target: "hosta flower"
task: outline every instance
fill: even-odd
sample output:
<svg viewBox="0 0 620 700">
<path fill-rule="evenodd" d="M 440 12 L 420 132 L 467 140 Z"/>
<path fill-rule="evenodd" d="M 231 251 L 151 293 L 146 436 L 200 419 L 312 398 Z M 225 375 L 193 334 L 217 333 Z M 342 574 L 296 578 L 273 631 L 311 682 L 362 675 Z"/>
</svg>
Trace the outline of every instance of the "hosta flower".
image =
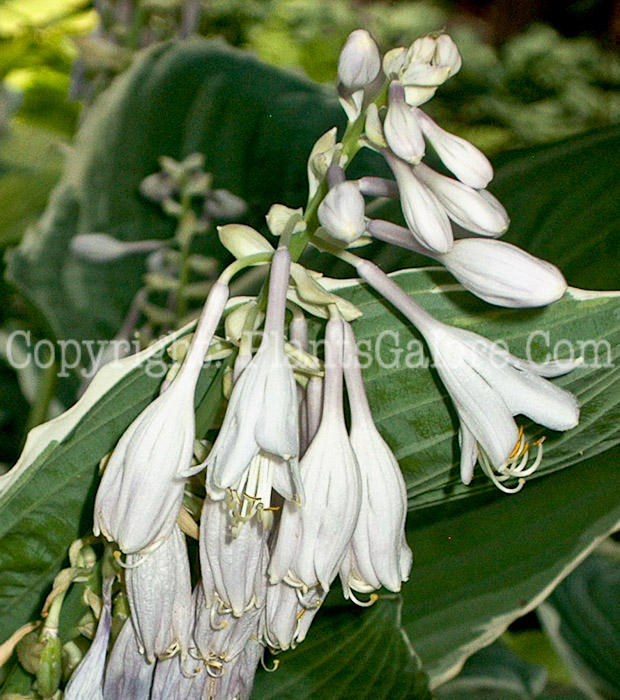
<svg viewBox="0 0 620 700">
<path fill-rule="evenodd" d="M 494 343 L 472 332 L 450 327 L 436 320 L 420 307 L 376 266 L 368 261 L 361 261 L 357 268 L 360 275 L 415 325 L 428 343 L 438 373 L 455 405 L 461 424 L 461 476 L 464 483 L 470 483 L 478 455 L 485 471 L 501 489 L 508 490 L 502 482 L 511 477 L 519 478 L 517 489 L 523 484 L 522 479 L 539 466 L 543 445 L 537 444 L 539 453 L 533 465 L 528 467 L 529 446 L 525 441 L 513 417 L 521 414 L 553 430 L 562 431 L 575 427 L 579 418 L 578 404 L 574 396 L 542 378 L 557 376 L 573 369 L 579 362 L 552 362 L 540 364 L 522 360 L 501 349 Z"/>
<path fill-rule="evenodd" d="M 400 194 L 401 206 L 405 220 L 414 237 L 422 246 L 436 253 L 445 253 L 453 246 L 453 236 L 449 218 L 445 208 L 435 194 L 418 179 L 413 168 L 405 161 L 386 151 L 384 155 L 396 178 Z"/>
<path fill-rule="evenodd" d="M 465 229 L 486 236 L 499 236 L 507 230 L 509 223 L 509 218 L 504 208 L 498 200 L 485 190 L 476 190 L 452 178 L 447 177 L 436 172 L 424 164 L 420 164 L 414 167 L 414 174 L 419 181 L 435 195 L 445 210 L 450 219 Z"/>
<path fill-rule="evenodd" d="M 225 668 L 221 674 L 214 674 L 209 677 L 205 685 L 205 697 L 211 700 L 250 700 L 257 666 L 265 650 L 262 644 L 255 640 L 250 640 L 245 646 L 242 652 Z"/>
<path fill-rule="evenodd" d="M 334 186 L 327 194 L 319 206 L 318 211 L 318 217 L 321 224 L 329 234 L 338 240 L 349 243 L 355 241 L 365 232 L 365 202 L 357 184 L 351 181 L 345 181 Z"/>
<path fill-rule="evenodd" d="M 95 636 L 89 649 L 80 663 L 73 673 L 64 693 L 64 697 L 68 700 L 103 700 L 103 686 L 104 672 L 111 626 L 111 593 L 114 579 L 110 578 L 103 582 L 103 602 Z"/>
<path fill-rule="evenodd" d="M 320 587 L 311 589 L 304 593 L 298 588 L 283 581 L 268 585 L 265 610 L 264 637 L 269 647 L 275 651 L 283 651 L 294 647 L 305 639 L 308 630 L 326 595 Z"/>
<path fill-rule="evenodd" d="M 204 661 L 211 672 L 218 675 L 226 671 L 229 664 L 241 653 L 251 639 L 257 640 L 259 636 L 259 629 L 260 619 L 263 614 L 262 608 L 254 608 L 237 617 L 228 612 L 218 612 L 217 606 L 208 606 L 204 593 L 203 588 L 200 584 L 196 589 L 194 594 L 195 604 L 195 621 L 193 633 L 193 640 L 199 655 Z"/>
<path fill-rule="evenodd" d="M 184 490 L 184 476 L 191 463 L 195 435 L 194 392 L 205 354 L 218 324 L 228 296 L 228 286 L 218 282 L 212 288 L 182 367 L 168 388 L 137 417 L 122 436 L 108 462 L 97 493 L 94 512 L 94 534 L 103 533 L 108 539 L 115 540 L 123 552 L 135 553 L 148 548 L 169 536 L 176 522 Z"/>
<path fill-rule="evenodd" d="M 491 164 L 484 154 L 469 142 L 462 138 L 445 131 L 420 109 L 413 110 L 424 135 L 427 138 L 446 167 L 464 184 L 476 189 L 481 189 L 486 187 L 493 177 L 493 169 Z"/>
<path fill-rule="evenodd" d="M 147 661 L 144 655 L 140 653 L 134 627 L 131 620 L 127 620 L 117 638 L 112 649 L 106 668 L 103 694 L 105 700 L 116 700 L 120 698 L 131 698 L 131 700 L 149 700 L 155 665 Z"/>
<path fill-rule="evenodd" d="M 343 413 L 343 323 L 334 319 L 327 324 L 325 342 L 325 374 L 322 418 L 319 428 L 301 462 L 300 468 L 305 494 L 304 504 L 286 501 L 283 506 L 276 541 L 269 568 L 270 580 L 272 584 L 282 581 L 303 589 L 310 589 L 320 585 L 326 592 L 336 575 L 354 531 L 360 507 L 360 479 L 358 465 L 349 441 Z"/>
<path fill-rule="evenodd" d="M 399 80 L 405 87 L 406 101 L 412 106 L 417 106 L 429 100 L 434 94 L 438 86 L 442 84 L 450 77 L 457 73 L 462 64 L 461 58 L 458 50 L 452 39 L 446 33 L 435 37 L 427 36 L 418 39 L 407 49 L 401 48 L 393 49 L 386 54 L 383 60 L 383 70 L 389 78 Z"/>
<path fill-rule="evenodd" d="M 197 661 L 189 659 L 184 663 L 177 654 L 176 656 L 158 661 L 156 667 L 150 696 L 150 700 L 203 700 L 206 686 L 211 678 Z M 133 700 L 132 696 L 126 696 L 128 700 Z"/>
<path fill-rule="evenodd" d="M 191 586 L 189 564 L 185 539 L 179 527 L 175 526 L 171 534 L 153 551 L 137 555 L 128 555 L 125 574 L 128 598 L 138 640 L 147 659 L 151 662 L 157 657 L 164 656 L 180 649 L 183 656 L 187 654 L 189 642 L 191 612 Z"/>
<path fill-rule="evenodd" d="M 351 590 L 366 593 L 384 586 L 392 591 L 400 591 L 401 582 L 408 579 L 411 562 L 411 553 L 404 539 L 404 528 L 407 509 L 407 498 L 406 487 L 397 460 L 379 433 L 374 423 L 364 388 L 353 332 L 349 324 L 345 324 L 345 376 L 351 414 L 350 441 L 358 461 L 361 477 L 361 506 L 359 516 L 347 555 L 340 570 L 345 597 L 352 597 Z"/>
<path fill-rule="evenodd" d="M 401 159 L 411 164 L 419 163 L 425 152 L 425 142 L 415 111 L 406 103 L 403 86 L 395 80 L 389 87 L 389 103 L 383 127 L 386 141 L 391 151 Z"/>
<path fill-rule="evenodd" d="M 367 31 L 359 29 L 352 32 L 349 36 L 339 56 L 338 69 L 339 80 L 346 89 L 352 92 L 362 89 L 377 77 L 381 68 L 381 60 L 377 46 L 371 35 Z"/>
<path fill-rule="evenodd" d="M 262 606 L 264 599 L 268 555 L 267 544 L 267 533 L 260 522 L 255 519 L 247 523 L 235 533 L 229 507 L 225 501 L 215 501 L 207 496 L 204 503 L 201 519 L 199 549 L 204 592 L 208 605 L 216 604 L 220 611 L 227 611 L 238 617 L 243 615 L 249 609 Z"/>
<path fill-rule="evenodd" d="M 558 300 L 563 296 L 567 288 L 566 280 L 558 268 L 548 262 L 535 257 L 517 247 L 502 241 L 474 238 L 457 240 L 449 252 L 437 257 L 462 285 L 487 302 L 501 306 L 513 308 L 527 308 L 545 306 Z"/>
<path fill-rule="evenodd" d="M 559 269 L 550 263 L 534 256 L 509 243 L 492 239 L 468 238 L 457 240 L 449 252 L 441 254 L 433 253 L 415 242 L 408 229 L 384 220 L 371 220 L 367 226 L 368 233 L 380 240 L 409 249 L 430 257 L 442 263 L 466 289 L 488 302 L 500 306 L 512 308 L 530 308 L 548 305 L 560 299 L 567 289 L 566 281 Z"/>
<path fill-rule="evenodd" d="M 285 352 L 284 341 L 284 324 L 291 255 L 282 247 L 274 254 L 271 272 L 267 313 L 263 338 L 258 351 L 236 381 L 221 429 L 205 464 L 207 468 L 207 490 L 212 498 L 223 499 L 227 489 L 235 486 L 243 477 L 253 459 L 261 451 L 282 461 L 281 469 L 290 470 L 290 478 L 298 485 L 298 461 L 299 449 L 297 394 L 293 372 Z"/>
</svg>

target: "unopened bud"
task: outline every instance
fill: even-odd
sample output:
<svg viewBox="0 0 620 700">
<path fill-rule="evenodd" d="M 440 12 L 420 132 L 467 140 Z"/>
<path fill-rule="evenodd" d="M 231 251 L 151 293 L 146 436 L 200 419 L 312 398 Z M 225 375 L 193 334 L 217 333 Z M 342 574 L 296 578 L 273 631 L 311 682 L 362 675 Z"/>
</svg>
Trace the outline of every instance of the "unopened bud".
<svg viewBox="0 0 620 700">
<path fill-rule="evenodd" d="M 267 253 L 273 253 L 273 248 L 269 242 L 260 234 L 254 229 L 248 226 L 240 224 L 228 224 L 218 228 L 218 234 L 222 245 L 238 259 L 254 254 Z"/>
<path fill-rule="evenodd" d="M 205 214 L 211 218 L 227 220 L 233 220 L 239 218 L 245 214 L 247 210 L 247 205 L 243 199 L 224 189 L 217 189 L 210 192 L 207 197 L 205 202 L 204 209 Z"/>
<path fill-rule="evenodd" d="M 165 245 L 165 241 L 152 240 L 125 242 L 104 233 L 93 233 L 89 234 L 81 234 L 74 237 L 71 242 L 70 249 L 73 254 L 82 260 L 97 263 L 105 263 L 112 262 L 128 255 L 149 253 L 160 249 Z"/>
<path fill-rule="evenodd" d="M 377 76 L 381 68 L 381 60 L 377 46 L 371 35 L 366 30 L 354 30 L 349 36 L 339 57 L 338 72 L 339 79 L 343 86 L 351 92 L 362 89 L 373 81 Z"/>
<path fill-rule="evenodd" d="M 394 81 L 389 87 L 389 104 L 384 125 L 385 138 L 392 152 L 405 161 L 414 164 L 420 162 L 425 153 L 425 143 L 421 128 L 415 113 L 405 100 L 405 94 L 403 86 L 398 82 Z"/>
<path fill-rule="evenodd" d="M 62 676 L 62 648 L 57 629 L 47 629 L 43 628 L 40 639 L 42 646 L 39 665 L 36 675 L 40 694 L 45 698 L 50 698 L 55 694 L 59 687 Z"/>
<path fill-rule="evenodd" d="M 349 243 L 359 238 L 365 232 L 365 202 L 356 183 L 350 181 L 339 184 L 330 190 L 318 208 L 318 217 L 321 224 L 329 234 L 338 240 Z"/>
</svg>

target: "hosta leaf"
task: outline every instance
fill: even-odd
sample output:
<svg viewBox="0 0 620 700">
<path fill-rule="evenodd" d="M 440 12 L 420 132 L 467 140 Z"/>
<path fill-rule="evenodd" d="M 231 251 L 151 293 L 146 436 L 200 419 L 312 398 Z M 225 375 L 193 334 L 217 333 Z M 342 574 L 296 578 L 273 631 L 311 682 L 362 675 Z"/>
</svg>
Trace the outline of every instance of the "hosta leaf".
<svg viewBox="0 0 620 700">
<path fill-rule="evenodd" d="M 617 558 L 611 560 L 596 554 L 591 556 L 558 586 L 547 601 L 539 609 L 539 614 L 546 629 L 557 650 L 575 676 L 574 681 L 590 695 L 612 700 L 620 698 L 620 564 Z"/>
<path fill-rule="evenodd" d="M 258 675 L 253 696 L 257 700 L 310 700 L 321 697 L 328 697 L 332 700 L 374 700 L 379 697 L 394 700 L 430 700 L 431 696 L 424 673 L 400 622 L 400 610 L 402 603 L 397 595 L 381 599 L 369 610 L 351 610 L 350 606 L 326 609 L 313 623 L 311 635 L 295 651 L 282 656 L 278 670 L 272 674 L 262 673 Z"/>
</svg>

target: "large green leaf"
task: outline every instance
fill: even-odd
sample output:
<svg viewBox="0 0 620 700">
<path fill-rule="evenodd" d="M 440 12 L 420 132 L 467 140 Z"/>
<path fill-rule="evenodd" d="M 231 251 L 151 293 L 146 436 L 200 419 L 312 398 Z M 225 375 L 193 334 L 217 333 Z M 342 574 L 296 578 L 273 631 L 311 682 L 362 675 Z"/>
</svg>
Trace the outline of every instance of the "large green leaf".
<svg viewBox="0 0 620 700">
<path fill-rule="evenodd" d="M 311 634 L 295 653 L 282 656 L 278 670 L 274 673 L 259 673 L 253 696 L 258 700 L 311 700 L 328 697 L 332 700 L 373 700 L 377 698 L 389 698 L 393 700 L 430 700 L 426 677 L 401 625 L 400 619 L 402 603 L 396 595 L 380 599 L 369 611 L 351 610 L 350 606 L 328 609 L 325 615 L 319 615 L 313 625 Z"/>
<path fill-rule="evenodd" d="M 0 249 L 18 243 L 27 226 L 34 223 L 43 211 L 51 190 L 60 176 L 63 159 L 61 151 L 62 139 L 58 134 L 44 129 L 23 124 L 14 120 L 6 136 L 0 142 Z"/>
<path fill-rule="evenodd" d="M 143 178 L 159 169 L 158 158 L 165 155 L 179 160 L 196 151 L 205 154 L 205 169 L 214 174 L 214 187 L 223 187 L 242 197 L 249 205 L 249 221 L 263 226 L 265 213 L 274 201 L 296 206 L 304 203 L 306 188 L 305 164 L 314 141 L 329 128 L 345 121 L 334 94 L 295 75 L 263 65 L 249 55 L 226 47 L 222 42 L 196 39 L 154 47 L 139 55 L 132 68 L 116 80 L 90 110 L 69 157 L 62 182 L 56 191 L 42 220 L 10 258 L 9 278 L 42 310 L 58 337 L 76 339 L 110 337 L 116 332 L 136 290 L 142 285 L 143 264 L 135 259 L 112 265 L 96 265 L 78 260 L 69 253 L 70 238 L 79 233 L 105 232 L 123 240 L 171 237 L 174 222 L 139 194 L 138 187 Z"/>
<path fill-rule="evenodd" d="M 615 700 L 620 696 L 620 561 L 616 550 L 614 560 L 596 554 L 591 556 L 558 586 L 544 605 L 540 607 L 539 614 L 549 635 L 557 650 L 575 676 L 575 682 L 586 691 L 589 696 Z"/>
<path fill-rule="evenodd" d="M 617 264 L 620 253 L 620 218 L 617 213 L 620 194 L 619 164 L 620 160 L 620 128 L 616 126 L 550 145 L 516 152 L 499 158 L 497 174 L 492 189 L 506 207 L 512 219 L 506 239 L 527 248 L 531 252 L 552 261 L 560 267 L 571 285 L 597 289 L 617 289 L 620 285 L 620 270 Z"/>
</svg>

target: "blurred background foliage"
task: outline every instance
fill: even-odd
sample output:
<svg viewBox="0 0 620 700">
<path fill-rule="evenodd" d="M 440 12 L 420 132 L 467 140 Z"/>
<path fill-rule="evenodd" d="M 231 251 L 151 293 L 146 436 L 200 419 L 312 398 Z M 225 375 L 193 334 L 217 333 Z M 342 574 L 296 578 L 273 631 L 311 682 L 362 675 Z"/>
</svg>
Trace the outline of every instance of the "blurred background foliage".
<svg viewBox="0 0 620 700">
<path fill-rule="evenodd" d="M 19 243 L 23 233 L 40 215 L 61 172 L 65 155 L 82 119 L 95 97 L 129 66 L 134 52 L 157 41 L 192 34 L 223 37 L 228 43 L 251 51 L 264 61 L 302 73 L 321 83 L 334 81 L 338 54 L 349 32 L 362 25 L 374 35 L 382 50 L 410 43 L 414 36 L 446 28 L 455 39 L 465 59 L 462 71 L 440 91 L 428 109 L 446 128 L 467 137 L 490 154 L 560 139 L 620 122 L 620 1 L 584 0 L 567 3 L 463 0 L 459 2 L 407 2 L 287 0 L 129 0 L 0 0 L 0 254 Z M 542 627 L 534 612 L 514 625 L 501 641 L 471 657 L 460 676 L 437 691 L 439 700 L 480 697 L 508 700 L 512 698 L 619 698 L 618 650 L 620 597 L 619 554 L 612 542 L 568 577 L 539 611 Z M 6 355 L 5 340 L 12 329 L 30 331 L 35 339 L 53 337 L 41 314 L 4 281 L 0 261 L 0 470 L 16 461 L 27 429 L 71 404 L 75 386 L 52 387 L 42 408 L 40 398 L 51 375 L 15 371 L 1 358 Z"/>
</svg>

